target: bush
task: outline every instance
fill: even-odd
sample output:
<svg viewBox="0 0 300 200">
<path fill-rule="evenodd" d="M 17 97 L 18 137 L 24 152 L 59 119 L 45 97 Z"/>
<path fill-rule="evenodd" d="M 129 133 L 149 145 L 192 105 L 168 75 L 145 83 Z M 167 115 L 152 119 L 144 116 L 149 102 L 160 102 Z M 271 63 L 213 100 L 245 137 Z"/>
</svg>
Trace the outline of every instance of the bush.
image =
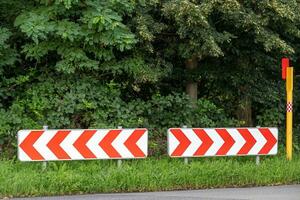
<svg viewBox="0 0 300 200">
<path fill-rule="evenodd" d="M 120 92 L 116 84 L 110 83 L 105 85 L 101 84 L 95 80 L 86 78 L 81 79 L 79 83 L 75 78 L 67 80 L 61 80 L 57 81 L 52 79 L 34 85 L 28 88 L 22 97 L 15 100 L 8 110 L 1 109 L 0 130 L 0 144 L 8 146 L 15 146 L 16 142 L 15 136 L 18 130 L 23 129 L 39 129 L 44 125 L 48 125 L 50 129 L 69 128 L 115 128 L 119 126 L 126 128 L 144 127 L 149 129 L 149 134 L 150 154 L 161 155 L 166 152 L 166 133 L 168 128 L 186 125 L 190 127 L 201 127 L 234 126 L 234 120 L 227 118 L 223 110 L 217 107 L 209 101 L 204 99 L 199 99 L 195 107 L 193 107 L 187 95 L 175 93 L 166 96 L 154 95 L 150 100 L 146 101 L 139 99 L 130 102 L 126 102 L 120 98 Z"/>
</svg>

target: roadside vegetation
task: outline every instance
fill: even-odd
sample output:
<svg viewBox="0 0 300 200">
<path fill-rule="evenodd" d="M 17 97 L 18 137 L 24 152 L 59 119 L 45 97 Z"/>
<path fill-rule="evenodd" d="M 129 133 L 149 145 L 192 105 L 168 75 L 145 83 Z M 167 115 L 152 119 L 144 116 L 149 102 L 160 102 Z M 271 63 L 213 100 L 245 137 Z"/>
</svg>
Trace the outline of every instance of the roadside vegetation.
<svg viewBox="0 0 300 200">
<path fill-rule="evenodd" d="M 183 159 L 157 158 L 148 158 L 144 160 L 127 160 L 123 162 L 121 167 L 117 167 L 117 162 L 113 160 L 89 161 L 55 162 L 49 162 L 45 170 L 42 169 L 42 163 L 22 163 L 18 161 L 6 160 L 0 160 L 0 198 L 7 197 L 37 196 L 50 195 L 65 195 L 72 194 L 124 192 L 156 191 L 209 188 L 232 187 L 258 186 L 269 185 L 292 184 L 300 183 L 300 155 L 295 155 L 292 162 L 287 162 L 285 156 L 282 154 L 277 156 L 261 157 L 261 162 L 258 167 L 255 163 L 255 157 L 199 158 L 191 159 L 189 164 L 184 164 Z"/>
<path fill-rule="evenodd" d="M 263 126 L 278 127 L 283 131 L 285 124 L 285 85 L 281 78 L 280 60 L 284 56 L 289 57 L 295 69 L 295 73 L 299 75 L 300 4 L 297 0 L 282 1 L 222 0 L 206 1 L 184 0 L 147 1 L 119 0 L 108 1 L 88 0 L 29 0 L 25 2 L 20 0 L 0 0 L 0 152 L 8 152 L 9 157 L 16 155 L 16 132 L 21 129 L 39 129 L 48 124 L 49 129 L 76 128 L 93 128 L 140 127 L 149 128 L 150 134 L 151 155 L 155 154 L 159 156 L 164 152 L 166 140 L 163 140 L 167 128 L 185 125 L 189 127 L 214 127 Z M 299 145 L 300 136 L 299 113 L 299 79 L 295 78 L 294 110 L 295 114 L 295 145 Z M 280 134 L 280 143 L 284 143 L 284 134 Z"/>
<path fill-rule="evenodd" d="M 0 196 L 27 196 L 106 192 L 146 191 L 180 189 L 189 189 L 299 183 L 300 175 L 300 158 L 296 154 L 292 162 L 287 162 L 283 154 L 262 158 L 261 166 L 256 166 L 253 158 L 209 158 L 193 159 L 189 165 L 184 165 L 181 159 L 170 159 L 165 157 L 166 147 L 166 130 L 171 127 L 247 127 L 266 126 L 279 128 L 279 146 L 285 145 L 285 84 L 281 77 L 280 59 L 288 56 L 295 69 L 294 108 L 294 150 L 300 151 L 300 83 L 299 79 L 300 47 L 300 0 L 279 1 L 227 0 L 114 0 L 107 1 L 91 0 L 26 0 L 0 0 Z M 121 168 L 117 168 L 115 161 L 89 161 L 49 162 L 46 170 L 42 170 L 41 163 L 22 163 L 16 160 L 17 151 L 16 138 L 17 131 L 23 129 L 40 129 L 46 124 L 51 129 L 115 128 L 119 126 L 126 128 L 144 127 L 149 129 L 149 159 L 124 161 Z"/>
</svg>

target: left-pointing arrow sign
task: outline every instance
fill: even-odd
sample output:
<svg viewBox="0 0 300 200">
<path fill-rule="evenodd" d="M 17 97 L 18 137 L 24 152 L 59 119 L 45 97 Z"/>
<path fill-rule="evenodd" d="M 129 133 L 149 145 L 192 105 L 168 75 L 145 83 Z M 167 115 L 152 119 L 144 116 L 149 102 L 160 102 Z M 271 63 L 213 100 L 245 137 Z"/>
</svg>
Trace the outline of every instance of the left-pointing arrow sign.
<svg viewBox="0 0 300 200">
<path fill-rule="evenodd" d="M 89 129 L 49 130 L 20 130 L 18 133 L 18 158 L 22 161 L 44 161 L 67 160 L 77 160 L 100 159 L 128 159 L 143 158 L 147 157 L 148 134 L 148 130 L 143 128 L 137 128 L 135 129 Z"/>
</svg>

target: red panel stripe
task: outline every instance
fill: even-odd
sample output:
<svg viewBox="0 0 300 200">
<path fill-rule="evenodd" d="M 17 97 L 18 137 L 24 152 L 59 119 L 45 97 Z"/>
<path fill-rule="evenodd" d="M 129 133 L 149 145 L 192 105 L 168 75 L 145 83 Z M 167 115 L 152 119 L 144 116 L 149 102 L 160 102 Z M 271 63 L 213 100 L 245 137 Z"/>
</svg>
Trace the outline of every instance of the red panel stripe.
<svg viewBox="0 0 300 200">
<path fill-rule="evenodd" d="M 19 146 L 30 158 L 32 160 L 45 160 L 41 154 L 34 148 L 34 144 L 44 132 L 45 131 L 31 131 L 28 135 Z"/>
<path fill-rule="evenodd" d="M 92 159 L 97 157 L 92 153 L 92 152 L 86 145 L 87 143 L 96 132 L 98 130 L 85 130 L 80 136 L 74 143 L 73 145 L 83 157 L 87 159 Z"/>
<path fill-rule="evenodd" d="M 249 153 L 249 152 L 255 144 L 256 142 L 255 138 L 252 135 L 249 131 L 248 129 L 244 128 L 239 128 L 237 129 L 242 136 L 245 140 L 246 142 L 240 150 L 239 149 L 238 155 L 245 155 Z"/>
<path fill-rule="evenodd" d="M 138 147 L 136 143 L 138 142 L 138 141 L 143 135 L 146 131 L 145 129 L 136 129 L 128 138 L 125 142 L 124 144 L 132 154 L 135 157 L 145 157 L 145 155 L 143 151 Z"/>
<path fill-rule="evenodd" d="M 107 155 L 111 158 L 121 158 L 121 156 L 112 145 L 112 143 L 120 133 L 123 130 L 110 130 L 106 135 L 100 142 L 99 145 Z"/>
<path fill-rule="evenodd" d="M 185 135 L 182 131 L 182 130 L 178 128 L 176 129 L 170 129 L 170 131 L 176 138 L 179 142 L 179 144 L 176 148 L 171 155 L 172 156 L 182 156 L 182 155 L 186 150 L 191 143 L 191 142 Z"/>
<path fill-rule="evenodd" d="M 259 130 L 265 138 L 267 141 L 260 151 L 259 152 L 258 154 L 268 154 L 269 152 L 274 146 L 277 142 L 277 140 L 268 128 L 259 128 Z"/>
<path fill-rule="evenodd" d="M 202 142 L 202 143 L 199 147 L 194 154 L 194 156 L 200 156 L 205 155 L 205 154 L 209 148 L 210 148 L 213 143 L 213 141 L 208 135 L 205 131 L 204 129 L 193 129 L 193 130 L 195 133 L 199 138 Z"/>
<path fill-rule="evenodd" d="M 216 129 L 216 132 L 221 136 L 224 141 L 224 143 L 221 147 L 217 152 L 216 155 L 226 155 L 227 153 L 228 152 L 235 142 L 235 141 L 231 136 L 226 129 Z"/>
<path fill-rule="evenodd" d="M 56 132 L 55 136 L 51 139 L 47 145 L 47 146 L 55 155 L 58 159 L 71 159 L 70 157 L 64 150 L 60 145 L 62 142 L 68 135 L 71 131 L 69 130 L 60 130 Z"/>
</svg>

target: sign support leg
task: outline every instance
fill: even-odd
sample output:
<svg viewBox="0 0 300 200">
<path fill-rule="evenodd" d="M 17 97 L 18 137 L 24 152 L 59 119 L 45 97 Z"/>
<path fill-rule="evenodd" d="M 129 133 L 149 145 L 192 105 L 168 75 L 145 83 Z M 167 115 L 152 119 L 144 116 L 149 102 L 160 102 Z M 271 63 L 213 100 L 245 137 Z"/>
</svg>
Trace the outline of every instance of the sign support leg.
<svg viewBox="0 0 300 200">
<path fill-rule="evenodd" d="M 123 160 L 119 159 L 117 161 L 117 166 L 120 167 L 121 167 L 122 163 L 122 161 Z M 122 126 L 118 126 L 118 129 L 122 129 Z"/>
<path fill-rule="evenodd" d="M 257 155 L 256 158 L 256 164 L 257 166 L 260 165 L 260 156 Z"/>
<path fill-rule="evenodd" d="M 120 167 L 121 167 L 122 163 L 122 160 L 118 159 L 117 162 L 117 166 Z"/>
<path fill-rule="evenodd" d="M 189 163 L 189 159 L 188 158 L 184 158 L 184 164 L 188 164 Z M 187 126 L 185 125 L 183 125 L 182 128 L 187 128 Z"/>
<path fill-rule="evenodd" d="M 188 160 L 189 162 L 188 158 L 184 158 L 184 164 L 188 164 Z"/>
<path fill-rule="evenodd" d="M 257 166 L 260 165 L 260 158 L 258 154 L 256 157 L 256 164 Z M 260 128 L 260 126 L 256 126 L 256 128 Z"/>
<path fill-rule="evenodd" d="M 45 170 L 47 167 L 47 163 L 48 162 L 44 161 L 42 163 L 42 170 Z M 44 125 L 43 128 L 44 131 L 48 130 L 48 126 L 46 125 Z"/>
</svg>

